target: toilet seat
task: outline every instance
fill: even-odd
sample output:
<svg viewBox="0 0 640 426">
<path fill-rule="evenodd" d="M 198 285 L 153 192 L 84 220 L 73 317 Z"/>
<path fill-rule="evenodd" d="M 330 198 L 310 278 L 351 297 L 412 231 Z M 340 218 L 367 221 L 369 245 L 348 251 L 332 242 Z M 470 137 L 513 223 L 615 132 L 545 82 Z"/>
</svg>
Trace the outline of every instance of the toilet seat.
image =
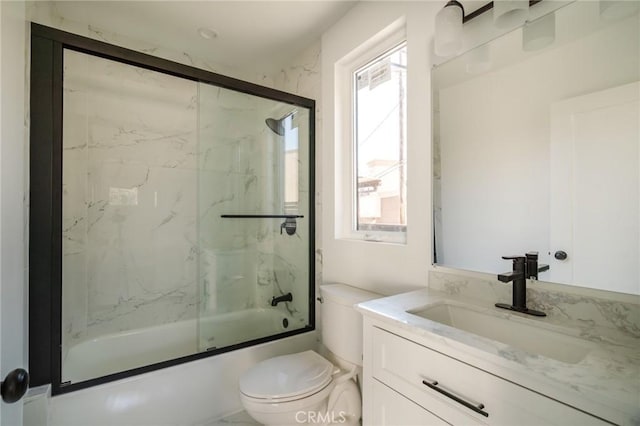
<svg viewBox="0 0 640 426">
<path fill-rule="evenodd" d="M 268 414 L 280 414 L 285 412 L 314 411 L 321 409 L 326 403 L 329 396 L 335 387 L 331 383 L 314 394 L 287 401 L 257 399 L 248 397 L 240 392 L 240 397 L 242 404 L 247 412 L 255 414 L 257 413 Z"/>
<path fill-rule="evenodd" d="M 335 368 L 332 363 L 313 351 L 309 350 L 304 352 L 276 357 L 260 362 L 243 374 L 239 381 L 240 392 L 245 398 L 254 402 L 268 404 L 289 402 L 308 397 L 321 391 L 331 383 Z"/>
</svg>

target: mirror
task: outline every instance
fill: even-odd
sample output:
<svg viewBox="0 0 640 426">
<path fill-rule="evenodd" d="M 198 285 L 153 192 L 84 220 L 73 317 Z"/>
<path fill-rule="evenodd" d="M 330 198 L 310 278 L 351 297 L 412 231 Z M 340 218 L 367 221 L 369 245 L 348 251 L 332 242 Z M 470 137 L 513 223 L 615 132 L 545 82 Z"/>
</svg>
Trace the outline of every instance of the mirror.
<svg viewBox="0 0 640 426">
<path fill-rule="evenodd" d="M 640 295 L 640 160 L 640 25 L 639 2 L 601 0 L 590 2 L 574 2 L 434 68 L 432 75 L 434 115 L 433 155 L 434 163 L 434 264 L 448 267 L 495 274 L 511 270 L 511 262 L 500 257 L 534 251 L 539 252 L 540 262 L 551 267 L 539 274 L 540 280 Z"/>
</svg>

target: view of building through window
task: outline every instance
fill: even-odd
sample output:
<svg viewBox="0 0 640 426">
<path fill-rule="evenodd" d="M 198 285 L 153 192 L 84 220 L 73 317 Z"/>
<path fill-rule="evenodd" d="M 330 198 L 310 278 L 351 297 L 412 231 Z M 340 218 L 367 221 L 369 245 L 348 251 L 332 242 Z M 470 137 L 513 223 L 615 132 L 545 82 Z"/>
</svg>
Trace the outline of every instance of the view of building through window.
<svg viewBox="0 0 640 426">
<path fill-rule="evenodd" d="M 284 139 L 284 210 L 285 214 L 299 214 L 299 199 L 298 180 L 299 172 L 298 168 L 299 164 L 299 149 L 298 128 L 294 121 L 294 112 L 283 120 L 283 125 L 285 130 Z"/>
<path fill-rule="evenodd" d="M 355 102 L 354 115 L 354 132 L 357 175 L 357 216 L 356 231 L 405 231 L 406 227 L 406 59 L 407 53 L 406 42 L 364 66 L 354 73 Z"/>
</svg>

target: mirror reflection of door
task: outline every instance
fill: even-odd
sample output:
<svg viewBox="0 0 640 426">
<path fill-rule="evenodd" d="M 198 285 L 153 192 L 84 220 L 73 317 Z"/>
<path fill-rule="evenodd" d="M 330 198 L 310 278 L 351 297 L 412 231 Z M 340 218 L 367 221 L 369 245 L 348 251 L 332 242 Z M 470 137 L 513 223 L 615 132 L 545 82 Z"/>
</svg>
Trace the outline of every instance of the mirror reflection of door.
<svg viewBox="0 0 640 426">
<path fill-rule="evenodd" d="M 550 281 L 568 283 L 577 282 L 584 286 L 630 293 L 639 293 L 640 235 L 639 157 L 640 131 L 640 83 L 636 82 L 557 102 L 551 106 L 550 170 L 550 251 L 562 250 L 569 254 L 566 260 L 551 260 Z"/>
<path fill-rule="evenodd" d="M 443 266 L 486 273 L 494 275 L 509 270 L 511 265 L 500 257 L 538 251 L 541 264 L 550 264 L 550 269 L 539 274 L 539 280 L 626 293 L 640 294 L 639 155 L 640 116 L 638 109 L 640 70 L 640 6 L 628 9 L 624 15 L 613 17 L 603 14 L 598 2 L 574 2 L 556 9 L 554 33 L 550 43 L 535 50 L 526 45 L 528 25 L 500 36 L 475 49 L 436 66 L 432 72 L 434 134 L 433 139 L 435 263 Z"/>
</svg>

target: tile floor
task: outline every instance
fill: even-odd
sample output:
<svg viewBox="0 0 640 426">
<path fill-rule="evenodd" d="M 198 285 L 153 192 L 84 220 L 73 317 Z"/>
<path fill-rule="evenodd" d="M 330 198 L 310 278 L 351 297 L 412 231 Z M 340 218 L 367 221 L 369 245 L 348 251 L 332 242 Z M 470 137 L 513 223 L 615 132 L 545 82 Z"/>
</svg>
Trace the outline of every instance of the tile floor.
<svg viewBox="0 0 640 426">
<path fill-rule="evenodd" d="M 241 411 L 241 412 L 228 416 L 224 418 L 215 420 L 210 423 L 204 424 L 201 426 L 262 426 L 251 418 L 245 411 Z"/>
</svg>

